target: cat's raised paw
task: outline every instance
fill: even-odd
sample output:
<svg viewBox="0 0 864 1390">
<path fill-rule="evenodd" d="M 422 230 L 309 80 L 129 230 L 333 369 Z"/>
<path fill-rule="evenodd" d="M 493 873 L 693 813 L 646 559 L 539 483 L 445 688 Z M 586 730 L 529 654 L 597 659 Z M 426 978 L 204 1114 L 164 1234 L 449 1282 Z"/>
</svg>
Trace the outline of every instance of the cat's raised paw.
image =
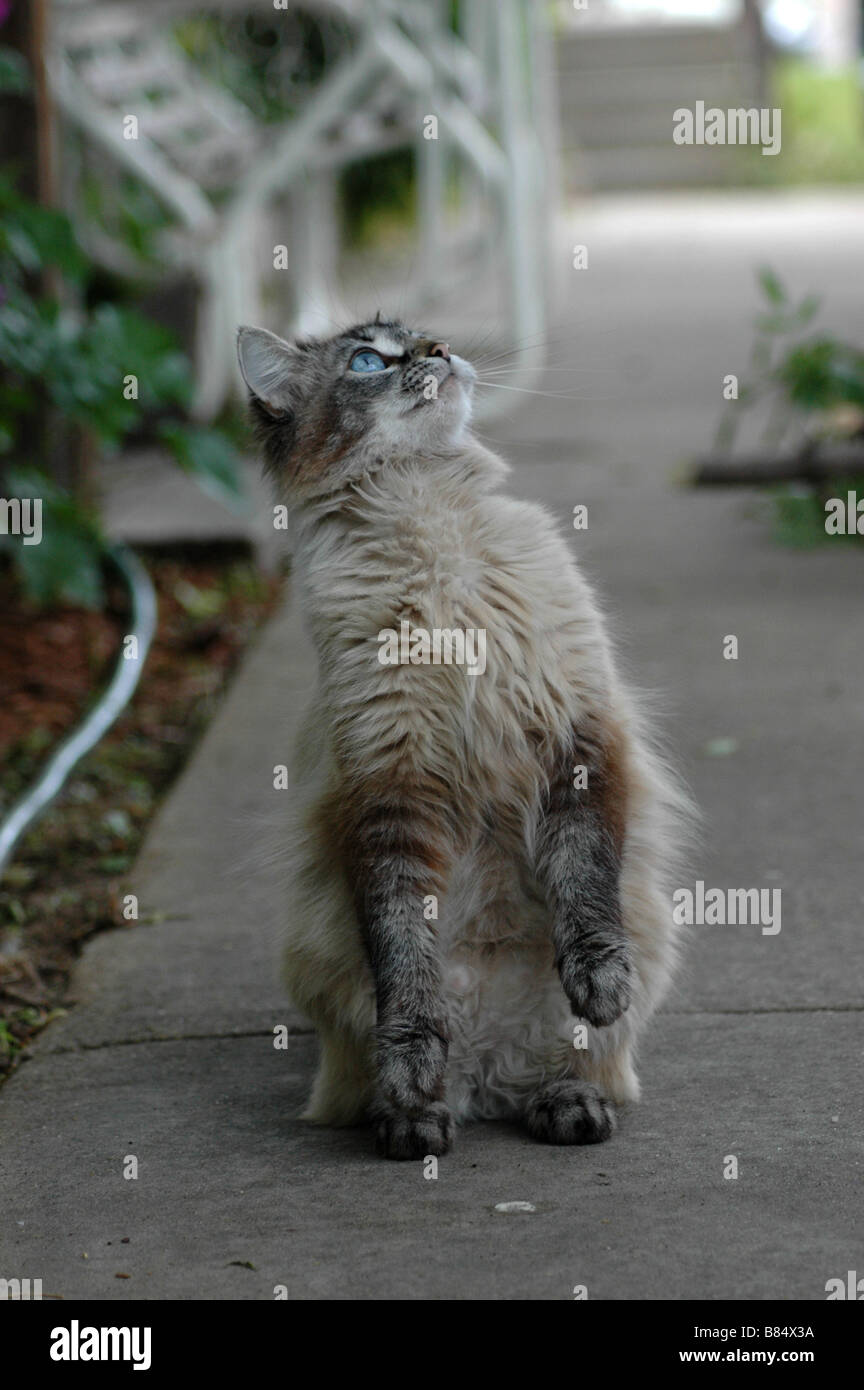
<svg viewBox="0 0 864 1390">
<path fill-rule="evenodd" d="M 527 1127 L 532 1136 L 540 1142 L 567 1145 L 590 1144 L 603 1142 L 610 1138 L 615 1129 L 616 1119 L 614 1107 L 593 1084 L 575 1079 L 563 1079 L 546 1084 L 531 1097 L 525 1115 Z"/>
<path fill-rule="evenodd" d="M 379 1116 L 376 1129 L 377 1150 L 382 1157 L 399 1160 L 421 1159 L 429 1156 L 440 1156 L 448 1152 L 453 1141 L 454 1129 L 453 1121 L 447 1106 L 440 1102 L 432 1102 L 421 1111 L 413 1114 L 393 1111 Z"/>
<path fill-rule="evenodd" d="M 605 954 L 601 957 L 584 956 L 574 952 L 559 961 L 559 975 L 574 1014 L 596 1027 L 605 1027 L 615 1022 L 628 1008 L 631 996 L 630 981 L 630 967 L 625 950 L 619 949 Z"/>
</svg>

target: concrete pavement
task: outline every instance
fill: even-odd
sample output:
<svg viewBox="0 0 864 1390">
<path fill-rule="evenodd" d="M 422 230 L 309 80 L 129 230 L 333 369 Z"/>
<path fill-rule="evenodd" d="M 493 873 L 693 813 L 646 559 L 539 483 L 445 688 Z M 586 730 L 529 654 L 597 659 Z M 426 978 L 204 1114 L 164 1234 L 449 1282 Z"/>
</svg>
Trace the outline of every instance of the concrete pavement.
<svg viewBox="0 0 864 1390">
<path fill-rule="evenodd" d="M 570 1299 L 577 1284 L 593 1299 L 824 1299 L 826 1280 L 862 1267 L 864 985 L 860 936 L 864 894 L 857 876 L 864 811 L 860 756 L 864 682 L 861 552 L 844 546 L 801 553 L 776 549 L 743 494 L 680 494 L 663 485 L 675 452 L 704 444 L 715 387 L 703 379 L 737 352 L 740 317 L 712 311 L 711 270 L 730 252 L 729 228 L 705 225 L 704 255 L 669 256 L 633 320 L 634 350 L 655 362 L 655 386 L 633 401 L 625 382 L 605 404 L 535 400 L 491 431 L 516 461 L 514 490 L 546 501 L 567 527 L 575 503 L 589 504 L 589 527 L 573 543 L 604 595 L 626 667 L 640 684 L 662 692 L 663 726 L 706 817 L 686 885 L 782 888 L 782 931 L 770 937 L 754 926 L 694 927 L 680 985 L 646 1038 L 641 1065 L 644 1097 L 608 1145 L 579 1150 L 539 1147 L 510 1125 L 470 1126 L 430 1182 L 419 1164 L 389 1164 L 374 1157 L 368 1133 L 310 1130 L 296 1120 L 314 1062 L 314 1036 L 285 1006 L 277 978 L 279 870 L 260 855 L 285 807 L 272 783 L 312 669 L 291 601 L 260 636 L 198 751 L 154 823 L 132 883 L 146 922 L 90 944 L 75 981 L 79 1006 L 48 1029 L 0 1094 L 0 1277 L 42 1277 L 44 1291 L 72 1299 L 272 1299 L 278 1285 L 293 1299 Z M 622 220 L 606 224 L 605 267 L 589 291 L 622 335 L 648 234 Z M 858 245 L 828 233 L 818 245 L 802 230 L 813 272 L 848 316 L 864 297 Z M 571 327 L 586 306 L 581 282 L 565 321 Z M 761 259 L 763 248 L 741 234 L 741 258 Z M 725 635 L 738 635 L 739 660 L 722 659 Z M 497 1203 L 529 1201 L 534 1212 L 500 1213 Z M 273 1027 L 288 1025 L 288 1048 L 273 1048 Z M 738 1179 L 723 1178 L 731 1155 L 738 1160 Z"/>
</svg>

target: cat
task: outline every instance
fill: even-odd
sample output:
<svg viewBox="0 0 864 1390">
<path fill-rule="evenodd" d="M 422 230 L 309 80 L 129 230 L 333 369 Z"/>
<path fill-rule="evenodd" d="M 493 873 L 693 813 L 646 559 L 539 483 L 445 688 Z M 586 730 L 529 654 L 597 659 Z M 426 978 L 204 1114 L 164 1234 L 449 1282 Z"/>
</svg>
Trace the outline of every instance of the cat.
<svg viewBox="0 0 864 1390">
<path fill-rule="evenodd" d="M 447 1153 L 457 1120 L 519 1116 L 536 1139 L 557 1145 L 605 1141 L 614 1130 L 616 1105 L 639 1098 L 633 1044 L 672 979 L 678 944 L 669 901 L 670 873 L 691 811 L 689 799 L 654 748 L 636 702 L 619 680 L 608 635 L 592 594 L 550 516 L 539 505 L 510 498 L 499 489 L 508 467 L 469 431 L 475 370 L 447 344 L 379 316 L 329 337 L 288 342 L 261 328 L 238 330 L 238 355 L 265 464 L 288 511 L 296 598 L 319 659 L 318 687 L 299 733 L 295 773 L 296 823 L 286 853 L 290 877 L 284 973 L 293 1002 L 317 1025 L 321 1058 L 304 1119 L 323 1125 L 374 1124 L 379 1153 L 400 1160 Z M 458 633 L 485 634 L 483 670 L 459 662 Z"/>
</svg>

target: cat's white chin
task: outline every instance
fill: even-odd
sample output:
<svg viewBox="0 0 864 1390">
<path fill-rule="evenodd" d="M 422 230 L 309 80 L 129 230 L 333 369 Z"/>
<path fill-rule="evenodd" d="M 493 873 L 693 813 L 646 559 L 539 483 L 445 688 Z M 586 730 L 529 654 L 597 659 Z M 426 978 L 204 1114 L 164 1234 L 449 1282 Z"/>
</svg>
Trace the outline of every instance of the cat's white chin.
<svg viewBox="0 0 864 1390">
<path fill-rule="evenodd" d="M 470 391 L 476 381 L 477 373 L 469 361 L 455 354 L 451 354 L 450 361 L 451 374 L 466 388 Z"/>
<path fill-rule="evenodd" d="M 389 430 L 384 421 L 380 422 L 392 442 L 396 442 L 395 436 L 402 435 L 398 442 L 404 447 L 421 450 L 430 445 L 437 447 L 450 445 L 459 440 L 470 420 L 473 374 L 466 378 L 451 370 L 439 383 L 434 396 L 420 395 L 408 405 L 403 407 L 397 420 L 392 422 Z"/>
<path fill-rule="evenodd" d="M 451 373 L 440 386 L 436 398 L 427 403 L 432 408 L 428 414 L 423 417 L 435 442 L 449 444 L 458 440 L 469 422 L 471 414 L 471 387 Z"/>
</svg>

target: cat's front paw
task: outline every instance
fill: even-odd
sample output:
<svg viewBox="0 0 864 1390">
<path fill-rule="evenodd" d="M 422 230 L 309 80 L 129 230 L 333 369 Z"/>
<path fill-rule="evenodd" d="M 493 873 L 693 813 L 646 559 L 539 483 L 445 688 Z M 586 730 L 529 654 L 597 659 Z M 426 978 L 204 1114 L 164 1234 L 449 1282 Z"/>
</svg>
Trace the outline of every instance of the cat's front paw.
<svg viewBox="0 0 864 1390">
<path fill-rule="evenodd" d="M 441 1094 L 441 1082 L 447 1062 L 448 1045 L 446 1024 L 441 1020 L 417 1020 L 395 1017 L 377 1026 L 377 1057 L 379 1090 L 390 1111 L 412 1112 L 425 1102 L 430 1103 Z"/>
<path fill-rule="evenodd" d="M 596 1027 L 605 1027 L 615 1022 L 628 1008 L 631 998 L 631 972 L 626 946 L 620 945 L 581 952 L 576 946 L 558 960 L 559 975 L 574 1014 Z"/>
<path fill-rule="evenodd" d="M 412 1114 L 391 1110 L 379 1112 L 376 1125 L 376 1140 L 378 1153 L 385 1158 L 400 1160 L 422 1159 L 428 1156 L 440 1156 L 448 1152 L 453 1141 L 454 1125 L 449 1111 L 443 1102 L 432 1102 Z"/>
</svg>

